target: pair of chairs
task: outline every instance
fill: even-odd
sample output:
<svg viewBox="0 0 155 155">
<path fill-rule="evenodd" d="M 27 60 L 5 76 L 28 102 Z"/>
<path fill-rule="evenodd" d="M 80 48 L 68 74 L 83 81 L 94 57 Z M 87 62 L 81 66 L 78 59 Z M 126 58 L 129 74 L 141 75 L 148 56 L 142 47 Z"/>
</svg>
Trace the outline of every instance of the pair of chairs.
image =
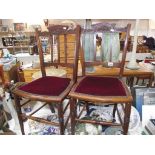
<svg viewBox="0 0 155 155">
<path fill-rule="evenodd" d="M 78 24 L 75 28 L 71 28 L 67 25 L 52 25 L 48 27 L 48 32 L 41 32 L 36 29 L 36 36 L 39 52 L 40 64 L 42 75 L 42 77 L 29 83 L 23 83 L 18 85 L 13 91 L 15 102 L 17 112 L 21 129 L 22 134 L 25 134 L 24 129 L 24 120 L 28 118 L 38 122 L 45 123 L 56 126 L 60 127 L 60 134 L 64 134 L 69 120 L 71 117 L 71 134 L 75 134 L 75 127 L 77 122 L 86 123 L 113 125 L 115 126 L 120 125 L 114 122 L 104 122 L 92 120 L 83 120 L 79 119 L 80 116 L 77 116 L 77 102 L 80 100 L 84 101 L 84 110 L 86 106 L 87 111 L 89 111 L 89 102 L 94 103 L 100 105 L 114 104 L 114 108 L 113 115 L 115 115 L 116 110 L 119 111 L 116 104 L 121 104 L 124 110 L 124 120 L 121 119 L 120 114 L 119 116 L 121 124 L 122 125 L 124 134 L 127 134 L 128 130 L 130 114 L 131 107 L 132 101 L 132 97 L 126 85 L 121 79 L 124 67 L 129 35 L 131 25 L 127 25 L 127 27 L 119 29 L 120 28 L 111 30 L 107 25 L 101 25 L 89 30 L 85 31 Z M 96 33 L 105 33 L 109 32 L 111 33 L 120 32 L 125 30 L 126 34 L 125 45 L 124 45 L 122 57 L 122 61 L 121 61 L 115 65 L 120 68 L 120 73 L 118 77 L 106 77 L 90 76 L 86 76 L 86 72 L 85 67 L 96 65 L 104 65 L 103 59 L 99 60 L 94 59 L 94 62 L 86 62 L 84 55 L 85 54 L 83 48 L 81 44 L 81 34 L 88 33 L 92 33 L 94 36 L 94 46 L 96 46 Z M 58 113 L 58 122 L 47 121 L 47 119 L 35 117 L 34 114 L 48 104 L 56 106 Z M 71 75 L 65 78 L 52 76 L 47 76 L 45 67 L 50 67 L 48 66 L 52 66 L 56 68 L 60 67 L 66 69 Z M 22 111 L 22 107 L 31 102 L 29 101 L 40 101 L 45 103 L 29 115 L 25 115 Z M 49 38 L 50 47 L 51 51 L 51 61 L 44 61 L 44 55 L 41 40 L 41 36 Z M 82 77 L 78 77 L 78 63 L 81 59 Z M 70 112 L 66 120 L 64 120 L 64 114 L 70 105 Z M 68 98 L 68 102 L 64 107 L 63 101 Z M 20 103 L 22 98 L 28 99 L 22 104 Z M 95 51 L 92 51 L 95 57 Z"/>
</svg>

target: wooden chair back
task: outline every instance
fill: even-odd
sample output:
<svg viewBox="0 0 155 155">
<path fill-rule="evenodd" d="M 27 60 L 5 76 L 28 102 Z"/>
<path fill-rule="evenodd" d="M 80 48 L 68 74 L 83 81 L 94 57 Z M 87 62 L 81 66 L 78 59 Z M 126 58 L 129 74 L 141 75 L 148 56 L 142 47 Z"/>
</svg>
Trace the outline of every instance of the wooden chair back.
<svg viewBox="0 0 155 155">
<path fill-rule="evenodd" d="M 69 26 L 65 25 L 52 25 L 48 27 L 48 31 L 46 32 L 41 32 L 36 29 L 36 36 L 38 48 L 39 52 L 40 64 L 42 75 L 42 76 L 46 76 L 46 71 L 45 67 L 47 67 L 52 66 L 56 68 L 61 67 L 66 68 L 64 69 L 71 68 L 73 71 L 73 76 L 71 77 L 74 83 L 75 81 L 76 83 L 77 77 L 78 59 L 80 47 L 80 38 L 81 28 L 78 24 L 75 29 L 71 29 Z M 41 37 L 47 37 L 49 45 L 50 60 L 46 61 L 45 62 L 44 56 L 45 54 L 43 50 L 43 46 L 41 41 Z"/>
<path fill-rule="evenodd" d="M 85 75 L 86 73 L 86 67 L 101 65 L 104 67 L 116 67 L 120 68 L 119 75 L 120 79 L 121 78 L 124 70 L 125 61 L 126 57 L 128 43 L 129 39 L 131 24 L 128 24 L 126 27 L 122 28 L 115 27 L 115 25 L 114 24 L 100 23 L 98 24 L 92 25 L 91 29 L 83 29 L 82 32 L 83 42 L 82 40 L 81 57 L 82 71 L 82 75 Z M 117 33 L 118 35 L 123 32 L 125 32 L 125 38 L 122 53 L 122 58 L 116 62 L 112 62 L 111 58 L 113 54 L 112 52 L 113 45 L 114 45 L 112 41 L 109 39 L 110 42 L 103 42 L 105 34 L 107 34 L 111 37 L 112 35 Z M 103 46 L 104 48 L 105 44 L 109 44 L 110 47 L 108 53 L 109 51 L 110 56 L 109 60 L 106 60 L 104 56 L 105 56 L 105 52 Z M 91 45 L 92 51 L 90 51 L 89 56 L 91 53 L 91 60 L 86 59 L 86 51 L 85 53 L 86 48 L 90 48 Z M 97 50 L 97 46 L 99 45 L 100 42 L 100 48 L 101 50 L 100 57 L 101 58 L 97 59 L 97 53 L 96 55 Z M 90 42 L 88 46 L 86 46 L 85 47 L 86 41 L 88 45 L 89 40 Z M 101 37 L 98 39 L 99 35 Z M 115 50 L 114 48 L 113 50 Z M 119 43 L 120 45 L 120 42 Z"/>
</svg>

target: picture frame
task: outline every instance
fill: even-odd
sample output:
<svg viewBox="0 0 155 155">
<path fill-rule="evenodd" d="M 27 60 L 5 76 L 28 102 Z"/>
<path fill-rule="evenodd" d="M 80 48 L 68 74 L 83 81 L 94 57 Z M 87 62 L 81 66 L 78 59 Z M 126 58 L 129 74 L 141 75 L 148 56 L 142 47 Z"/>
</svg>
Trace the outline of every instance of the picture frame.
<svg viewBox="0 0 155 155">
<path fill-rule="evenodd" d="M 24 23 L 14 23 L 14 31 L 25 31 L 26 27 L 26 24 Z"/>
<path fill-rule="evenodd" d="M 3 32 L 8 32 L 9 30 L 8 26 L 7 25 L 4 25 L 0 26 L 0 31 Z"/>
</svg>

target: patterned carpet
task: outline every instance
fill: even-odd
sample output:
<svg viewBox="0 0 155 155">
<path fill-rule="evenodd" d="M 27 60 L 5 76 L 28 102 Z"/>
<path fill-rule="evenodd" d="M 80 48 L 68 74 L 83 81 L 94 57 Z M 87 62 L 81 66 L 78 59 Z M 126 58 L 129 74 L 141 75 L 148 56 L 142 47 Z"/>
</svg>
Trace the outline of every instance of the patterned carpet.
<svg viewBox="0 0 155 155">
<path fill-rule="evenodd" d="M 98 125 L 85 124 L 77 124 L 76 129 L 76 134 L 79 135 L 121 135 L 123 130 L 119 127 L 110 127 Z M 26 136 L 27 135 L 55 135 L 59 134 L 59 128 L 57 127 L 51 126 L 36 122 L 32 120 L 29 120 L 24 123 Z M 90 110 L 88 115 L 85 111 L 81 117 L 81 119 L 90 119 L 105 120 L 109 121 L 113 119 L 112 115 L 112 111 L 113 107 L 111 106 L 99 107 L 101 106 L 92 106 L 91 105 Z M 131 114 L 129 129 L 129 135 L 140 135 L 142 132 L 142 130 L 139 115 L 137 111 L 134 107 L 132 107 Z M 42 109 L 33 116 L 38 116 L 48 120 L 52 120 L 53 121 L 58 122 L 57 111 L 55 108 L 55 113 L 51 113 L 51 112 L 48 105 Z M 16 133 L 17 134 L 21 134 L 17 116 L 15 112 L 14 111 L 14 115 L 13 120 L 9 121 L 10 129 Z M 27 114 L 29 114 L 39 107 L 44 103 L 41 102 L 36 103 L 38 104 L 32 103 L 33 106 L 27 105 L 29 106 L 24 107 L 23 111 Z M 68 135 L 70 134 L 70 123 L 69 121 L 66 131 L 65 129 L 65 134 Z M 64 117 L 66 121 L 69 112 L 69 108 Z M 118 116 L 116 114 L 116 122 L 119 122 Z M 81 108 L 79 105 L 78 109 L 78 113 Z M 121 107 L 122 106 L 118 107 L 121 108 Z"/>
</svg>

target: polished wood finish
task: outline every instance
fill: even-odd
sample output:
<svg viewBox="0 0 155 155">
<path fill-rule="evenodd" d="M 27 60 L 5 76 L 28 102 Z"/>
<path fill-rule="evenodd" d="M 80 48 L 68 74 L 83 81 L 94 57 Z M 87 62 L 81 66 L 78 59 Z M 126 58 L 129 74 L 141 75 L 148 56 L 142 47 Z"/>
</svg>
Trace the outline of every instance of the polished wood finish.
<svg viewBox="0 0 155 155">
<path fill-rule="evenodd" d="M 95 67 L 95 71 L 91 73 L 88 74 L 91 75 L 97 75 L 101 76 L 99 75 L 112 76 L 118 76 L 119 72 L 119 68 L 111 67 L 113 68 L 108 68 L 100 66 L 96 66 L 98 67 Z M 136 70 L 132 70 L 130 69 L 124 68 L 123 76 L 126 77 L 134 75 L 133 76 L 147 75 L 151 75 L 153 74 L 152 70 L 145 68 L 140 65 L 139 66 L 140 68 Z"/>
<path fill-rule="evenodd" d="M 72 87 L 77 80 L 77 75 L 78 59 L 80 47 L 80 42 L 81 28 L 78 24 L 75 29 L 69 29 L 68 26 L 64 25 L 53 25 L 48 27 L 48 31 L 46 32 L 41 32 L 37 30 L 36 31 L 36 37 L 39 51 L 40 67 L 42 75 L 42 77 L 46 77 L 46 67 L 52 66 L 56 68 L 63 67 L 68 67 L 72 69 L 73 71 L 72 78 L 71 76 L 71 81 L 65 90 L 58 96 L 51 96 L 34 94 L 23 91 L 19 89 L 20 85 L 16 87 L 13 91 L 15 98 L 15 102 L 19 120 L 21 128 L 22 134 L 24 134 L 24 129 L 23 122 L 25 118 L 31 119 L 39 122 L 58 126 L 60 127 L 60 134 L 64 134 L 65 128 L 66 127 L 69 120 L 70 114 L 68 117 L 65 123 L 64 118 L 64 114 L 67 108 L 63 107 L 63 103 L 64 99 L 66 99 Z M 19 98 L 25 98 L 29 100 L 23 104 L 30 104 L 29 101 L 42 101 L 51 106 L 55 105 L 55 106 L 58 110 L 58 115 L 59 121 L 58 123 L 52 122 L 50 122 L 44 119 L 38 117 L 34 117 L 33 114 L 34 114 L 38 111 L 44 107 L 44 105 L 40 107 L 35 111 L 32 114 L 24 116 L 20 109 L 24 106 L 20 104 L 20 102 Z M 49 41 L 51 49 L 51 61 L 45 62 L 44 60 L 44 56 L 43 49 L 41 41 L 41 37 L 45 37 L 49 38 Z M 74 42 L 72 42 L 74 48 L 70 49 L 69 50 L 68 45 L 71 41 L 67 39 L 69 34 L 70 35 L 74 36 Z M 67 60 L 71 60 L 68 57 L 71 52 L 73 56 L 72 61 L 65 61 Z M 24 85 L 26 84 L 22 83 L 20 84 Z M 57 50 L 54 49 L 57 47 Z M 65 55 L 64 53 L 65 50 Z"/>
<path fill-rule="evenodd" d="M 149 85 L 151 88 L 154 77 L 154 72 L 150 69 L 145 68 L 145 67 L 140 64 L 139 65 L 139 69 L 135 70 L 127 69 L 129 68 L 124 67 L 124 73 L 123 71 L 122 76 L 130 79 L 130 81 L 129 86 L 132 87 L 134 83 L 133 83 L 134 78 L 144 77 L 146 77 L 144 78 L 149 80 Z M 108 76 L 118 76 L 119 74 L 120 69 L 115 67 L 109 68 L 108 68 L 101 66 L 96 66 L 95 69 L 95 71 L 91 73 L 89 73 L 89 75 Z M 126 62 L 125 65 L 126 66 L 128 62 Z"/>
<path fill-rule="evenodd" d="M 112 33 L 125 31 L 126 35 L 123 49 L 122 60 L 117 63 L 116 64 L 115 62 L 113 67 L 109 67 L 107 66 L 107 62 L 103 62 L 103 60 L 99 61 L 100 60 L 96 61 L 94 57 L 94 61 L 90 62 L 86 62 L 84 56 L 84 49 L 82 48 L 80 53 L 81 59 L 82 72 L 82 76 L 78 81 L 73 87 L 69 94 L 70 98 L 71 97 L 70 101 L 71 117 L 71 134 L 75 134 L 75 126 L 77 122 L 84 123 L 99 124 L 103 125 L 116 126 L 122 126 L 123 132 L 125 134 L 129 133 L 128 132 L 129 121 L 132 102 L 133 99 L 129 90 L 127 86 L 123 81 L 122 78 L 124 74 L 124 69 L 128 43 L 130 30 L 131 25 L 129 24 L 124 28 L 116 28 L 115 25 L 101 23 L 91 27 L 93 28 L 88 30 L 83 30 L 83 33 L 94 33 L 95 36 L 98 33 L 105 33 L 107 32 Z M 103 76 L 108 78 L 110 76 L 116 76 L 113 78 L 118 78 L 120 83 L 122 83 L 124 89 L 126 93 L 126 96 L 104 96 L 92 95 L 88 93 L 80 93 L 76 92 L 77 87 L 81 84 L 82 80 L 87 76 L 98 76 L 102 77 Z M 79 119 L 79 116 L 77 116 L 77 101 L 79 100 L 84 101 L 86 110 L 90 110 L 89 109 L 88 107 L 90 103 L 96 105 L 104 106 L 105 105 L 114 105 L 113 116 L 115 116 L 115 112 L 120 110 L 117 107 L 118 103 L 124 106 L 124 118 L 122 121 L 120 117 L 120 124 L 113 122 L 107 122 L 92 120 L 83 120 Z M 95 66 L 95 72 L 91 73 L 87 73 L 85 68 L 89 66 Z M 94 46 L 96 46 L 96 44 L 94 41 Z"/>
<path fill-rule="evenodd" d="M 19 63 L 18 61 L 15 65 L 11 66 L 12 67 L 8 70 L 7 71 L 3 70 L 3 71 L 5 82 L 11 82 L 13 79 L 14 83 L 21 81 L 26 81 L 24 79 L 24 75 L 22 70 L 20 68 Z"/>
<path fill-rule="evenodd" d="M 4 72 L 3 69 L 3 65 L 0 65 L 0 76 L 2 84 L 3 86 L 5 82 Z"/>
</svg>

